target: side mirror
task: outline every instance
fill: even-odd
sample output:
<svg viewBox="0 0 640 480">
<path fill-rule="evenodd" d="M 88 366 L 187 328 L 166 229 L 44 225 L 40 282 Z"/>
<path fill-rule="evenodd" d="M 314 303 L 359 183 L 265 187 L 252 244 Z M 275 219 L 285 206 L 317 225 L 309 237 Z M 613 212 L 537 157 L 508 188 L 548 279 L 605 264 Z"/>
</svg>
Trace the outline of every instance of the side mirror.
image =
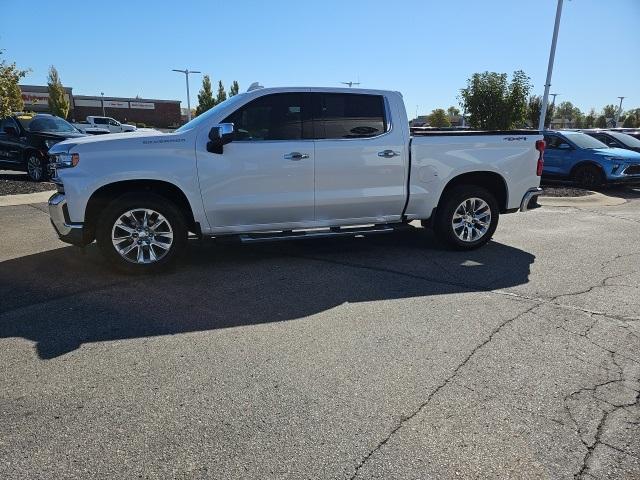
<svg viewBox="0 0 640 480">
<path fill-rule="evenodd" d="M 572 150 L 572 148 L 569 144 L 565 143 L 561 143 L 558 147 L 558 149 L 563 150 Z"/>
<path fill-rule="evenodd" d="M 19 136 L 18 132 L 15 127 L 11 126 L 5 126 L 4 128 L 4 132 L 9 135 L 14 137 L 18 137 Z"/>
<path fill-rule="evenodd" d="M 223 146 L 233 141 L 234 133 L 234 124 L 230 123 L 222 123 L 210 129 L 208 136 L 210 141 L 207 144 L 207 151 L 218 154 L 223 154 Z"/>
</svg>

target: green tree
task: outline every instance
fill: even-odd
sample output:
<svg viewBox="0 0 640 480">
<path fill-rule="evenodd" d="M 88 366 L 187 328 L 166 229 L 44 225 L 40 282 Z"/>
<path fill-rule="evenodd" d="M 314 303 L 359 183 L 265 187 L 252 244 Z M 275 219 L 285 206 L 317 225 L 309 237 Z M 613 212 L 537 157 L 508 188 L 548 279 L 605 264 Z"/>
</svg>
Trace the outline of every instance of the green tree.
<svg viewBox="0 0 640 480">
<path fill-rule="evenodd" d="M 575 106 L 569 101 L 563 101 L 558 105 L 556 109 L 556 113 L 557 117 L 564 119 L 572 120 L 574 117 Z"/>
<path fill-rule="evenodd" d="M 469 122 L 473 128 L 492 129 L 507 129 L 524 124 L 527 112 L 527 98 L 531 87 L 529 79 L 523 71 L 515 71 L 510 83 L 507 74 L 486 71 L 482 73 L 475 73 L 467 81 L 467 87 L 460 90 L 461 104 L 469 115 Z"/>
<path fill-rule="evenodd" d="M 528 101 L 526 118 L 529 124 L 533 128 L 538 128 L 539 122 L 542 106 L 542 96 L 532 95 Z M 553 116 L 554 111 L 555 107 L 551 104 L 548 104 L 544 123 L 545 127 L 549 125 Z"/>
<path fill-rule="evenodd" d="M 638 126 L 638 121 L 634 114 L 628 114 L 623 124 L 623 127 L 628 128 L 633 128 L 637 126 Z"/>
<path fill-rule="evenodd" d="M 196 116 L 201 114 L 213 107 L 216 103 L 215 99 L 213 98 L 212 87 L 209 75 L 204 75 L 202 81 L 202 86 L 198 94 L 198 105 L 195 112 Z"/>
<path fill-rule="evenodd" d="M 238 94 L 239 92 L 239 86 L 238 82 L 234 80 L 231 86 L 229 91 L 228 96 L 231 97 Z"/>
<path fill-rule="evenodd" d="M 65 97 L 65 91 L 60 79 L 57 69 L 53 65 L 50 66 L 47 83 L 49 96 L 48 101 L 49 109 L 52 114 L 62 118 L 66 118 L 69 112 L 69 102 Z"/>
<path fill-rule="evenodd" d="M 618 109 L 619 108 L 614 105 L 610 104 L 604 107 L 602 112 L 605 118 L 609 119 L 610 118 L 615 118 Z"/>
<path fill-rule="evenodd" d="M 460 110 L 454 106 L 450 106 L 447 110 L 447 114 L 450 116 L 459 116 L 460 114 Z"/>
<path fill-rule="evenodd" d="M 14 112 L 20 111 L 24 109 L 24 105 L 19 85 L 20 79 L 25 77 L 29 71 L 27 70 L 21 70 L 17 68 L 15 63 L 8 63 L 3 59 L 0 58 L 0 119 L 10 115 Z M 0 50 L 0 56 L 4 54 L 4 50 Z"/>
<path fill-rule="evenodd" d="M 596 119 L 595 126 L 597 128 L 606 128 L 607 126 L 607 117 L 604 116 L 606 115 L 601 115 Z"/>
<path fill-rule="evenodd" d="M 224 88 L 222 81 L 220 80 L 218 84 L 218 89 L 216 99 L 216 104 L 220 103 L 226 100 L 227 99 L 227 95 Z"/>
<path fill-rule="evenodd" d="M 584 121 L 583 128 L 590 128 L 594 127 L 596 120 L 596 114 L 595 109 L 591 108 L 588 114 L 584 117 Z"/>
<path fill-rule="evenodd" d="M 451 124 L 448 118 L 447 113 L 444 109 L 434 109 L 428 118 L 430 126 L 439 128 L 446 127 L 450 127 Z"/>
<path fill-rule="evenodd" d="M 627 111 L 623 126 L 627 128 L 636 128 L 640 127 L 640 108 L 636 108 Z"/>
</svg>

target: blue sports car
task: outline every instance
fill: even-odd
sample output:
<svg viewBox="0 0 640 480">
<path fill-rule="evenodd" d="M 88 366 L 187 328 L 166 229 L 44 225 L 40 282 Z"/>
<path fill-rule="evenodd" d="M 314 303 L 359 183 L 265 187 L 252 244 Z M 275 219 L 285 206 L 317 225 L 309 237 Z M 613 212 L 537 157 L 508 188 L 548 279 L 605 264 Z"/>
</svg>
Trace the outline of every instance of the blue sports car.
<svg viewBox="0 0 640 480">
<path fill-rule="evenodd" d="M 583 133 L 574 131 L 544 131 L 545 144 L 543 178 L 571 180 L 584 188 L 596 188 L 605 184 L 620 183 L 633 183 L 640 184 L 640 153 L 619 148 L 611 148 L 597 139 Z"/>
</svg>

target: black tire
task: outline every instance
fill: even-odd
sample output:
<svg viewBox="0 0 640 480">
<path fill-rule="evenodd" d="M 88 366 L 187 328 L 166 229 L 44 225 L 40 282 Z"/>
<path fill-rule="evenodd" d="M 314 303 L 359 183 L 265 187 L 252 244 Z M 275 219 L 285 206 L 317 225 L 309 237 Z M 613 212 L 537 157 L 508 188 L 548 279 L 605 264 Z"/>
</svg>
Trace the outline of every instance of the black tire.
<svg viewBox="0 0 640 480">
<path fill-rule="evenodd" d="M 99 248 L 109 264 L 121 271 L 134 274 L 154 273 L 170 268 L 185 251 L 188 233 L 184 213 L 171 201 L 161 196 L 151 193 L 130 193 L 122 196 L 109 203 L 98 218 L 96 226 L 96 240 Z M 132 249 L 128 255 L 120 255 L 112 240 L 112 233 L 122 236 L 122 251 L 131 246 Z M 128 228 L 132 228 L 136 231 L 131 234 L 120 228 L 114 229 L 116 222 Z M 172 233 L 172 242 L 166 250 L 157 246 L 169 241 L 168 232 Z M 143 210 L 152 211 L 159 215 L 150 214 L 144 223 Z M 142 263 L 138 263 L 136 256 L 142 249 Z M 124 215 L 133 211 L 133 217 Z M 164 221 L 159 222 L 160 216 L 164 217 Z M 130 222 L 131 218 L 135 219 L 137 223 Z M 160 229 L 156 232 L 151 230 L 156 228 Z M 143 232 L 143 222 L 146 227 Z M 136 226 L 142 230 L 137 231 Z M 152 255 L 158 259 L 153 260 Z"/>
<path fill-rule="evenodd" d="M 434 232 L 439 241 L 450 248 L 458 250 L 470 250 L 478 248 L 488 242 L 493 235 L 497 227 L 499 219 L 499 205 L 494 195 L 484 188 L 472 185 L 460 185 L 445 193 L 438 206 L 433 223 Z M 474 212 L 468 216 L 460 216 L 460 212 L 468 209 Z M 454 216 L 460 220 L 461 227 L 454 228 Z M 478 199 L 483 202 L 474 201 L 470 199 Z M 485 216 L 488 210 L 489 218 Z M 466 207 L 462 204 L 466 201 Z M 488 224 L 483 227 L 482 223 Z M 486 205 L 485 209 L 482 202 Z M 478 210 L 473 209 L 477 206 Z"/>
<path fill-rule="evenodd" d="M 25 156 L 25 169 L 30 180 L 36 182 L 40 182 L 48 180 L 49 176 L 48 163 L 47 159 L 42 157 L 37 151 L 28 151 Z"/>
<path fill-rule="evenodd" d="M 572 179 L 579 187 L 586 189 L 593 189 L 601 187 L 604 183 L 604 176 L 600 168 L 594 165 L 587 164 L 579 166 L 572 172 Z"/>
</svg>

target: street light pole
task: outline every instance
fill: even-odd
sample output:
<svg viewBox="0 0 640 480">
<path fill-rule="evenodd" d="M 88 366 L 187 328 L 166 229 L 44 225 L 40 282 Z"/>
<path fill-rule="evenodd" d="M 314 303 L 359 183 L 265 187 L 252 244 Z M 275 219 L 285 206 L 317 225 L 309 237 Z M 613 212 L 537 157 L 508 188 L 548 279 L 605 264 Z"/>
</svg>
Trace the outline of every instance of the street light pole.
<svg viewBox="0 0 640 480">
<path fill-rule="evenodd" d="M 102 102 L 102 115 L 103 117 L 107 116 L 105 114 L 104 95 L 104 92 L 101 92 Z"/>
<path fill-rule="evenodd" d="M 544 130 L 545 125 L 545 120 L 548 102 L 549 91 L 551 84 L 551 80 L 556 48 L 563 3 L 563 0 L 558 0 L 556 14 L 553 36 L 549 58 L 547 74 L 543 99 L 543 102 L 540 114 L 539 125 L 538 130 Z"/>
<path fill-rule="evenodd" d="M 172 69 L 172 71 L 179 72 L 185 74 L 186 87 L 187 95 L 187 120 L 190 121 L 191 119 L 190 96 L 189 85 L 189 74 L 192 73 L 202 73 L 199 71 L 195 71 L 187 69 L 183 70 L 177 69 Z"/>
<path fill-rule="evenodd" d="M 622 102 L 625 97 L 623 96 L 619 96 L 620 102 L 618 111 L 616 116 L 615 123 L 615 127 L 617 127 L 620 116 L 622 112 Z"/>
</svg>

